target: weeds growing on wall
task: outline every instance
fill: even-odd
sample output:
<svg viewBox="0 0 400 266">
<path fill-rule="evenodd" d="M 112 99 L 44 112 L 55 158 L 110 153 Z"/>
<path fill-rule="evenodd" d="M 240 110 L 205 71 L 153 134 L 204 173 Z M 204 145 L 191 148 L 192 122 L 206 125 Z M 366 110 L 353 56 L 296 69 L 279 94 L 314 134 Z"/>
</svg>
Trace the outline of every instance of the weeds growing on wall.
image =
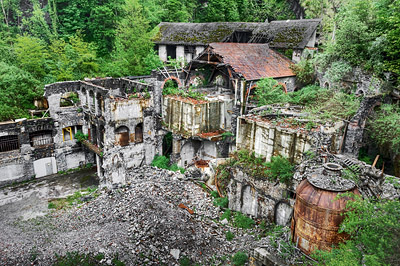
<svg viewBox="0 0 400 266">
<path fill-rule="evenodd" d="M 168 80 L 165 84 L 163 90 L 163 95 L 173 95 L 180 96 L 186 98 L 190 98 L 198 100 L 205 100 L 205 98 L 203 94 L 199 92 L 195 91 L 190 87 L 186 90 L 178 87 L 177 83 L 176 82 L 172 80 Z"/>
<path fill-rule="evenodd" d="M 271 162 L 265 162 L 265 158 L 258 156 L 253 152 L 252 153 L 246 150 L 239 150 L 232 154 L 232 158 L 225 163 L 218 166 L 215 175 L 217 184 L 219 188 L 222 192 L 224 194 L 230 179 L 230 168 L 236 166 L 242 167 L 243 171 L 249 175 L 256 178 L 268 180 L 273 181 L 278 181 L 286 184 L 290 184 L 294 173 L 294 167 L 287 158 L 280 156 L 274 156 L 271 158 Z"/>
<path fill-rule="evenodd" d="M 177 164 L 170 164 L 170 160 L 168 157 L 164 156 L 156 155 L 153 160 L 151 164 L 153 166 L 163 169 L 171 170 L 172 171 L 179 171 L 183 174 L 185 171 L 185 169 L 181 167 L 178 167 Z"/>
</svg>

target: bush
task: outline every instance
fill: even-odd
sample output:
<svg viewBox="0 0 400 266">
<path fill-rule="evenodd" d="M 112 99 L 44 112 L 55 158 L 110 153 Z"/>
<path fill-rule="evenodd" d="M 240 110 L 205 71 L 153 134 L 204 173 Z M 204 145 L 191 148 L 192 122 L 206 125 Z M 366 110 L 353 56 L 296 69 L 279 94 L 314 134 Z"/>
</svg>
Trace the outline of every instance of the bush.
<svg viewBox="0 0 400 266">
<path fill-rule="evenodd" d="M 248 217 L 240 212 L 236 212 L 234 216 L 234 220 L 233 224 L 234 226 L 239 228 L 248 229 L 252 228 L 255 224 L 255 221 L 252 219 Z"/>
<path fill-rule="evenodd" d="M 232 211 L 230 209 L 226 209 L 225 211 L 221 216 L 220 220 L 224 220 L 225 219 L 229 221 L 231 221 Z"/>
<path fill-rule="evenodd" d="M 257 82 L 257 87 L 255 92 L 256 98 L 258 101 L 258 106 L 261 106 L 276 103 L 285 103 L 289 102 L 290 98 L 283 90 L 282 86 L 278 84 L 279 83 L 275 80 L 271 78 L 265 78 Z"/>
<path fill-rule="evenodd" d="M 291 181 L 293 177 L 294 172 L 294 168 L 292 164 L 290 163 L 288 159 L 281 156 L 273 156 L 270 163 L 266 163 L 269 168 L 268 173 L 269 177 L 275 180 L 277 179 L 282 183 L 289 184 Z"/>
<path fill-rule="evenodd" d="M 156 155 L 153 160 L 151 164 L 153 166 L 163 169 L 165 169 L 173 171 L 179 171 L 183 174 L 185 171 L 185 169 L 181 167 L 178 167 L 177 164 L 174 164 L 170 165 L 170 161 L 168 157 L 164 156 Z"/>
<path fill-rule="evenodd" d="M 238 252 L 233 256 L 232 260 L 232 264 L 238 266 L 244 265 L 248 260 L 248 258 L 247 254 L 241 251 Z"/>
<path fill-rule="evenodd" d="M 310 84 L 314 82 L 315 78 L 313 63 L 311 60 L 306 59 L 302 59 L 301 61 L 296 64 L 292 65 L 290 67 L 296 75 L 297 80 L 304 84 Z"/>
<path fill-rule="evenodd" d="M 227 208 L 229 203 L 229 202 L 228 198 L 215 198 L 213 202 L 214 206 L 218 206 L 223 208 Z"/>
<path fill-rule="evenodd" d="M 82 142 L 82 140 L 87 140 L 88 138 L 88 134 L 84 134 L 80 131 L 77 131 L 75 134 L 74 138 L 78 141 L 76 142 Z"/>
</svg>

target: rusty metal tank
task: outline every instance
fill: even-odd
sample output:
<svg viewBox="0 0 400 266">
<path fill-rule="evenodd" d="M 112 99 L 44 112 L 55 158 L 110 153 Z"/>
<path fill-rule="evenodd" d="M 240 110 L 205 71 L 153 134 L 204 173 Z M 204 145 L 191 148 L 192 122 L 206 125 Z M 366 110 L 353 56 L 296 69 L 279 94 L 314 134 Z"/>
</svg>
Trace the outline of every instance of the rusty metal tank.
<svg viewBox="0 0 400 266">
<path fill-rule="evenodd" d="M 294 208 L 294 213 L 291 224 L 292 240 L 299 249 L 308 254 L 317 249 L 324 250 L 331 250 L 332 246 L 344 241 L 349 236 L 343 233 L 337 233 L 340 226 L 345 217 L 341 214 L 345 213 L 345 207 L 350 198 L 341 197 L 340 199 L 336 199 L 337 195 L 344 192 L 351 192 L 360 195 L 358 190 L 352 181 L 341 178 L 341 172 L 342 168 L 339 164 L 327 163 L 322 167 L 311 174 L 304 180 L 299 185 L 296 190 L 296 200 Z"/>
</svg>

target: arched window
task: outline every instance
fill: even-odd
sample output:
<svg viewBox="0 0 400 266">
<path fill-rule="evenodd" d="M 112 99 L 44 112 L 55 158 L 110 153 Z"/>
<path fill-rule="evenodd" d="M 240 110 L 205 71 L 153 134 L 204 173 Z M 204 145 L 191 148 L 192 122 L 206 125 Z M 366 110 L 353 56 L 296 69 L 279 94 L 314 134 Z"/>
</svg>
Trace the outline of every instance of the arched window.
<svg viewBox="0 0 400 266">
<path fill-rule="evenodd" d="M 135 128 L 135 141 L 136 143 L 140 143 L 143 142 L 143 123 L 139 123 Z"/>
<path fill-rule="evenodd" d="M 128 127 L 124 126 L 119 126 L 115 131 L 116 139 L 116 143 L 120 145 L 121 146 L 125 146 L 129 145 L 129 131 Z"/>
</svg>

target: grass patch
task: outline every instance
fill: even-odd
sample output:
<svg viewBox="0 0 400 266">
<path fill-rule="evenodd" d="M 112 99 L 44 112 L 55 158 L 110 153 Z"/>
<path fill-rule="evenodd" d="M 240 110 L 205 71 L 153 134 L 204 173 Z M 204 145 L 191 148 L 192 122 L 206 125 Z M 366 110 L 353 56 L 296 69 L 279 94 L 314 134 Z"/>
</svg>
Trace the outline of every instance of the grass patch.
<svg viewBox="0 0 400 266">
<path fill-rule="evenodd" d="M 227 240 L 229 241 L 233 240 L 235 236 L 231 231 L 227 231 L 225 234 Z"/>
<path fill-rule="evenodd" d="M 87 187 L 89 188 L 80 191 L 76 191 L 73 195 L 70 195 L 65 198 L 55 199 L 48 203 L 48 209 L 57 209 L 57 210 L 66 208 L 83 203 L 82 199 L 83 197 L 94 198 L 98 197 L 99 195 L 98 189 L 95 187 Z"/>
</svg>

